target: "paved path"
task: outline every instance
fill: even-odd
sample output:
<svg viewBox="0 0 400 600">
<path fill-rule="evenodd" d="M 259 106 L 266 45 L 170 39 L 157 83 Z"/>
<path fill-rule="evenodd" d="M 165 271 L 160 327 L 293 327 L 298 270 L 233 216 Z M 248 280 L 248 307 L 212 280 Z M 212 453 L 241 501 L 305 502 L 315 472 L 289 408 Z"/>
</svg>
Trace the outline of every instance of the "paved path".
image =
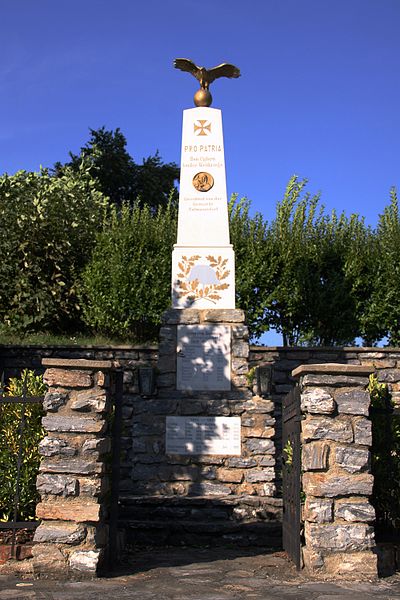
<svg viewBox="0 0 400 600">
<path fill-rule="evenodd" d="M 389 600 L 400 599 L 400 574 L 374 582 L 326 582 L 310 581 L 302 572 L 297 573 L 283 553 L 264 554 L 258 550 L 253 553 L 228 549 L 171 549 L 145 552 L 130 556 L 125 565 L 111 577 L 82 582 L 33 581 L 30 574 L 18 577 L 0 573 L 0 600 L 104 600 L 111 598 L 115 600 L 133 599 L 142 600 L 235 600 L 239 599 L 282 600 Z"/>
</svg>

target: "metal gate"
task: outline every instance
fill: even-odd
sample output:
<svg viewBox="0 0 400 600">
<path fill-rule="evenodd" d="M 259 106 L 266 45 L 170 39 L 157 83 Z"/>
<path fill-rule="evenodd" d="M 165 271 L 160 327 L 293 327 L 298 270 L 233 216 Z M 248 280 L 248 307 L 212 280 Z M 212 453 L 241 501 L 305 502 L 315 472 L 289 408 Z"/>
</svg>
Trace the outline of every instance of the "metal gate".
<svg viewBox="0 0 400 600">
<path fill-rule="evenodd" d="M 283 404 L 283 454 L 282 458 L 283 466 L 282 470 L 283 488 L 283 547 L 299 570 L 301 565 L 301 440 L 300 436 L 301 427 L 300 390 L 297 385 L 284 399 Z"/>
</svg>

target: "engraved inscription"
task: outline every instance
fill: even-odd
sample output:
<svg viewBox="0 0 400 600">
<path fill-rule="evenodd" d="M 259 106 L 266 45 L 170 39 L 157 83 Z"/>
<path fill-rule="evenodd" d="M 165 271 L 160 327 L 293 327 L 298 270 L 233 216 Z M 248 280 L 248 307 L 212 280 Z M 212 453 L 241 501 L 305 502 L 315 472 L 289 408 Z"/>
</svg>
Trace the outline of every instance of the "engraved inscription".
<svg viewBox="0 0 400 600">
<path fill-rule="evenodd" d="M 175 454 L 186 455 L 190 454 L 229 455 L 241 455 L 241 435 L 240 428 L 241 426 L 240 417 L 172 417 L 166 417 L 166 454 Z"/>
<path fill-rule="evenodd" d="M 230 328 L 222 325 L 211 326 L 205 325 L 179 325 L 178 330 L 177 359 L 177 390 L 230 390 L 230 357 L 231 353 Z"/>
</svg>

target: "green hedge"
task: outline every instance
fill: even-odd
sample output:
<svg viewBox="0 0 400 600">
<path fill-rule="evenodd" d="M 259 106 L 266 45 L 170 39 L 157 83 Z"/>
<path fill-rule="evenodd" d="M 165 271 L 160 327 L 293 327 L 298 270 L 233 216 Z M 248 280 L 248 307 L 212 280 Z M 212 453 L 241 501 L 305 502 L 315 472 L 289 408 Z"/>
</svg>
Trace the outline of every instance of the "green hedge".
<svg viewBox="0 0 400 600">
<path fill-rule="evenodd" d="M 154 215 L 150 208 L 124 205 L 121 209 L 111 208 L 106 227 L 96 236 L 96 243 L 91 260 L 83 271 L 80 292 L 80 301 L 83 308 L 83 318 L 86 325 L 99 333 L 143 339 L 156 338 L 162 312 L 170 306 L 171 260 L 173 245 L 176 240 L 176 210 L 171 204 L 166 208 L 162 208 Z"/>
<path fill-rule="evenodd" d="M 106 200 L 96 189 L 96 184 L 83 166 L 77 174 L 68 168 L 61 177 L 51 176 L 46 170 L 36 173 L 21 171 L 12 176 L 0 175 L 0 279 L 1 283 L 0 298 L 0 323 L 14 331 L 65 331 L 79 323 L 80 309 L 76 292 L 77 282 L 83 267 L 89 259 L 97 231 L 102 227 Z"/>
<path fill-rule="evenodd" d="M 6 396 L 22 396 L 23 382 L 26 378 L 27 386 L 26 395 L 31 396 L 43 395 L 46 389 L 41 376 L 35 376 L 34 372 L 25 370 L 20 378 L 11 379 L 7 388 L 3 391 L 5 397 L 0 400 L 0 520 L 5 521 L 12 520 L 14 511 L 14 500 L 16 488 L 18 455 L 20 443 L 22 414 L 25 414 L 25 426 L 22 439 L 22 460 L 20 474 L 19 489 L 18 520 L 34 520 L 38 495 L 36 491 L 36 479 L 40 464 L 39 443 L 45 434 L 41 422 L 43 414 L 42 403 L 34 404 L 6 403 Z"/>
</svg>

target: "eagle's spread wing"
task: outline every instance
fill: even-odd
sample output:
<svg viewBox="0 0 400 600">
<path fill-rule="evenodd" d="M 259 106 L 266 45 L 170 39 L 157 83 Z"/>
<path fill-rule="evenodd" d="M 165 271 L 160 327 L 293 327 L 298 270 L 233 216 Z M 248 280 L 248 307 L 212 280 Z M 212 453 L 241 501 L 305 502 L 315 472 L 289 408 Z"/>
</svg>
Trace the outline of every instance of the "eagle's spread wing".
<svg viewBox="0 0 400 600">
<path fill-rule="evenodd" d="M 199 81 L 201 76 L 200 68 L 192 61 L 188 59 L 184 58 L 178 58 L 174 60 L 174 67 L 180 69 L 180 70 L 188 72 L 195 76 Z"/>
<path fill-rule="evenodd" d="M 220 77 L 237 78 L 240 76 L 240 70 L 232 64 L 227 63 L 223 63 L 209 70 L 208 71 L 208 80 L 210 84 L 216 79 Z"/>
</svg>

